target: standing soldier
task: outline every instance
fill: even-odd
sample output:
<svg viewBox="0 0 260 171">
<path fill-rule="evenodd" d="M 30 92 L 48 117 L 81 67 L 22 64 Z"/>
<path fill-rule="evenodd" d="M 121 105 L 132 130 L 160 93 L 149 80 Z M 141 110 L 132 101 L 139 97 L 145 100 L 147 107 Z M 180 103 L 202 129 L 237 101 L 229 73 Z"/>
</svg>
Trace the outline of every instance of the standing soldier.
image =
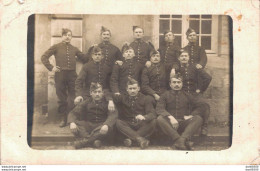
<svg viewBox="0 0 260 171">
<path fill-rule="evenodd" d="M 125 88 L 127 84 L 129 76 L 133 78 L 138 81 L 139 84 L 141 80 L 141 74 L 143 66 L 143 65 L 137 62 L 137 58 L 134 57 L 135 55 L 133 48 L 126 43 L 126 44 L 123 45 L 122 49 L 122 53 L 124 58 L 123 63 L 122 65 L 116 64 L 113 69 L 110 81 L 111 91 L 112 89 L 113 94 L 119 95 L 123 93 L 127 93 Z"/>
<path fill-rule="evenodd" d="M 91 97 L 87 99 L 75 107 L 70 113 L 68 117 L 68 123 L 70 123 L 70 128 L 75 137 L 81 139 L 76 141 L 75 141 L 74 145 L 76 149 L 82 148 L 92 144 L 97 148 L 101 146 L 102 141 L 106 141 L 111 134 L 118 115 L 117 110 L 111 111 L 108 110 L 108 103 L 104 96 L 104 92 L 101 85 L 98 83 L 91 83 L 90 89 L 90 93 Z"/>
<path fill-rule="evenodd" d="M 114 96 L 115 103 L 117 104 L 119 113 L 119 117 L 115 124 L 117 128 L 121 133 L 127 137 L 124 141 L 125 146 L 131 146 L 132 142 L 133 141 L 137 142 L 140 146 L 143 149 L 149 146 L 149 140 L 145 139 L 148 137 L 154 132 L 156 124 L 155 120 L 156 116 L 154 108 L 149 98 L 141 93 L 139 92 L 140 88 L 137 81 L 131 78 L 128 78 L 127 87 L 126 85 L 127 94 L 123 94 L 118 96 Z"/>
<path fill-rule="evenodd" d="M 146 43 L 143 39 L 144 34 L 144 30 L 141 27 L 137 26 L 133 26 L 133 32 L 134 38 L 135 40 L 129 45 L 133 48 L 135 53 L 135 57 L 137 58 L 137 62 L 143 65 L 143 66 L 148 64 L 145 63 L 149 60 L 150 55 L 149 57 L 151 51 L 154 50 L 154 46 L 149 42 L 150 43 Z"/>
<path fill-rule="evenodd" d="M 143 73 L 142 71 L 141 83 L 142 81 L 141 87 L 142 91 L 145 95 L 149 95 L 153 97 L 157 101 L 159 100 L 161 95 L 168 89 L 169 89 L 169 80 L 172 67 L 172 65 L 170 68 L 170 65 L 166 65 L 162 62 L 161 61 L 160 52 L 155 50 L 150 53 L 151 58 L 150 60 L 152 64 L 151 65 L 149 68 L 144 68 Z M 155 100 L 154 102 L 154 106 L 156 104 Z"/>
<path fill-rule="evenodd" d="M 62 114 L 62 119 L 59 126 L 62 127 L 66 126 L 67 118 L 67 113 L 74 107 L 73 100 L 75 97 L 75 81 L 77 76 L 76 71 L 76 57 L 84 63 L 88 61 L 88 58 L 83 53 L 79 51 L 79 49 L 71 45 L 70 42 L 72 38 L 72 31 L 68 29 L 62 29 L 62 42 L 52 46 L 42 55 L 41 60 L 42 62 L 49 71 L 55 72 L 55 78 L 56 92 L 58 99 L 58 111 L 61 116 Z M 49 59 L 53 54 L 56 61 L 56 66 L 50 65 Z"/>
<path fill-rule="evenodd" d="M 170 86 L 172 90 L 167 91 L 163 94 L 158 102 L 156 107 L 156 111 L 159 116 L 157 119 L 158 126 L 160 127 L 163 133 L 170 137 L 174 143 L 172 147 L 182 150 L 189 150 L 190 148 L 189 143 L 187 143 L 187 139 L 188 139 L 199 129 L 202 124 L 202 118 L 200 117 L 200 113 L 207 112 L 205 108 L 206 103 L 200 102 L 192 96 L 185 92 L 181 90 L 182 88 L 182 79 L 180 75 L 176 74 L 175 76 L 171 77 L 170 82 Z"/>
<path fill-rule="evenodd" d="M 184 47 L 185 50 L 188 51 L 189 55 L 190 55 L 190 59 L 189 63 L 190 63 L 195 66 L 196 66 L 197 69 L 205 68 L 205 67 L 207 63 L 207 56 L 204 48 L 198 45 L 197 39 L 197 35 L 195 30 L 190 28 L 189 28 L 186 33 L 187 38 L 189 42 L 187 46 Z"/>
<path fill-rule="evenodd" d="M 161 55 L 161 60 L 164 64 L 165 65 L 172 66 L 173 64 L 176 68 L 178 65 L 178 55 L 180 48 L 175 41 L 174 42 L 175 37 L 172 31 L 166 31 L 165 33 L 164 31 L 164 36 L 165 44 L 160 47 L 159 51 Z"/>
<path fill-rule="evenodd" d="M 99 46 L 102 50 L 102 54 L 104 55 L 104 60 L 105 64 L 107 64 L 111 69 L 111 71 L 116 60 L 122 60 L 122 55 L 118 47 L 117 47 L 110 42 L 111 35 L 111 31 L 107 28 L 103 26 L 101 28 L 101 34 L 100 34 L 102 42 L 98 44 L 98 48 Z M 88 55 L 91 56 L 91 51 L 89 48 Z"/>
<path fill-rule="evenodd" d="M 82 101 L 90 97 L 90 87 L 92 82 L 98 82 L 102 87 L 105 92 L 105 93 L 110 94 L 109 85 L 109 75 L 111 75 L 111 70 L 109 66 L 105 63 L 103 53 L 102 55 L 102 51 L 98 46 L 94 46 L 91 48 L 92 60 L 83 66 L 76 80 L 75 85 L 76 93 L 76 97 L 74 101 L 75 104 L 79 104 Z M 111 100 L 109 102 L 109 108 L 110 106 L 112 110 L 114 107 L 113 101 L 108 98 L 110 96 L 106 96 L 107 100 Z"/>
<path fill-rule="evenodd" d="M 180 52 L 180 55 L 178 59 L 180 63 L 180 67 L 176 71 L 176 73 L 179 73 L 183 78 L 183 91 L 184 91 L 194 96 L 201 96 L 201 95 L 208 87 L 212 79 L 212 77 L 206 72 L 202 69 L 197 68 L 193 65 L 189 64 L 189 56 L 188 52 L 182 49 Z M 200 113 L 202 118 L 203 118 L 203 122 L 201 131 L 201 135 L 205 135 L 206 136 L 208 132 L 208 121 L 210 112 L 210 107 L 211 106 L 207 105 L 208 112 Z"/>
</svg>

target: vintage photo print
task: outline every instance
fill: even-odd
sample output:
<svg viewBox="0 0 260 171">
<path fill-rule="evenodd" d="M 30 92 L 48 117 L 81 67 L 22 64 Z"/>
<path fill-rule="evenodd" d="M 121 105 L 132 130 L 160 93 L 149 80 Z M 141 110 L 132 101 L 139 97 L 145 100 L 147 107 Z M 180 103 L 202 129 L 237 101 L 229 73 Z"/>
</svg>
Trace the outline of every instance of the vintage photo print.
<svg viewBox="0 0 260 171">
<path fill-rule="evenodd" d="M 100 15 L 36 14 L 30 16 L 28 22 L 28 43 L 32 42 L 33 54 L 29 68 L 31 72 L 33 94 L 30 98 L 34 102 L 28 117 L 28 142 L 33 149 L 48 150 L 52 149 L 121 150 L 138 150 L 142 149 L 155 150 L 195 150 L 217 151 L 229 148 L 232 143 L 232 67 L 233 54 L 232 37 L 232 19 L 224 15 L 177 15 L 173 14 L 155 15 Z"/>
</svg>

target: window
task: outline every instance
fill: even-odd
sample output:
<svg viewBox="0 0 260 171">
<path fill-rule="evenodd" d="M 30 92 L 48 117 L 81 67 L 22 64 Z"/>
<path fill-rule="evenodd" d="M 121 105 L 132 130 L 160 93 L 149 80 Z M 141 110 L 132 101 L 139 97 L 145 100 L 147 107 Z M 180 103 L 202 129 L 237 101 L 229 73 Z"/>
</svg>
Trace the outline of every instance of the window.
<svg viewBox="0 0 260 171">
<path fill-rule="evenodd" d="M 217 40 L 217 24 L 218 20 L 217 16 L 211 15 L 160 15 L 159 18 L 159 34 L 160 38 L 159 41 L 159 45 L 163 44 L 164 39 L 163 34 L 166 30 L 172 30 L 175 36 L 175 40 L 177 44 L 181 47 L 183 47 L 187 45 L 188 44 L 188 40 L 186 38 L 186 32 L 189 27 L 195 29 L 197 33 L 199 42 L 199 45 L 204 47 L 205 48 L 207 53 L 215 53 L 217 50 L 217 44 L 215 43 Z"/>
</svg>

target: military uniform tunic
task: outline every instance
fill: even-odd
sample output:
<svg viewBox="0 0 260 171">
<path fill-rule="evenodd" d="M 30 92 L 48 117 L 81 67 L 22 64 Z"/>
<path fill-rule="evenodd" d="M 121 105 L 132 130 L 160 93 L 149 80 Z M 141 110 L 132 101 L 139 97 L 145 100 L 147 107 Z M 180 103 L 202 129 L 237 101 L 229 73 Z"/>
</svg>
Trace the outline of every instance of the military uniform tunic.
<svg viewBox="0 0 260 171">
<path fill-rule="evenodd" d="M 146 41 L 141 40 L 137 40 L 133 41 L 130 45 L 134 50 L 135 54 L 135 56 L 137 59 L 137 63 L 141 63 L 144 66 L 146 62 L 150 60 L 150 52 L 155 49 L 150 45 L 151 44 L 144 42 Z"/>
<path fill-rule="evenodd" d="M 188 51 L 190 58 L 189 63 L 196 66 L 196 64 L 200 64 L 203 68 L 206 66 L 207 62 L 207 56 L 204 48 L 193 43 L 189 43 L 188 45 L 183 48 L 187 51 Z"/>
<path fill-rule="evenodd" d="M 138 81 L 139 85 L 140 85 L 141 78 L 141 74 L 143 66 L 142 64 L 138 63 L 136 58 L 131 58 L 133 59 L 125 60 L 124 59 L 122 66 L 116 65 L 114 65 L 110 81 L 111 91 L 114 93 L 118 93 L 118 92 L 122 93 L 126 93 L 126 89 L 128 78 L 129 76 Z"/>
<path fill-rule="evenodd" d="M 104 90 L 105 89 L 109 89 L 109 77 L 111 73 L 111 70 L 109 66 L 105 64 L 104 60 L 97 62 L 91 61 L 83 66 L 76 80 L 75 85 L 76 92 L 76 96 L 83 96 L 83 98 L 85 98 L 90 95 L 90 86 L 92 82 L 97 83 L 97 82 L 101 84 Z"/>
<path fill-rule="evenodd" d="M 179 53 L 180 47 L 174 43 L 168 43 L 164 45 L 160 47 L 161 48 L 157 51 L 159 51 L 161 56 L 161 61 L 162 61 L 164 65 L 168 65 L 171 66 L 173 65 L 178 66 L 179 61 L 178 60 Z"/>
</svg>

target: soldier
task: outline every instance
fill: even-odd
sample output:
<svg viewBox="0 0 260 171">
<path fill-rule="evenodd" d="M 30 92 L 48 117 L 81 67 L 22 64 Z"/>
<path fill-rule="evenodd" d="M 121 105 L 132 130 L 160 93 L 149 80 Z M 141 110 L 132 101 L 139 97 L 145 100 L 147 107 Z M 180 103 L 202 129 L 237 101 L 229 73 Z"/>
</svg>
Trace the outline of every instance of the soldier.
<svg viewBox="0 0 260 171">
<path fill-rule="evenodd" d="M 130 45 L 134 50 L 136 58 L 137 58 L 137 62 L 142 64 L 143 65 L 149 65 L 145 63 L 149 60 L 150 55 L 149 57 L 151 51 L 154 50 L 154 46 L 149 42 L 150 43 L 146 43 L 143 39 L 144 34 L 144 30 L 141 27 L 137 26 L 133 26 L 133 31 L 134 39 L 135 39 Z"/>
<path fill-rule="evenodd" d="M 75 97 L 75 81 L 77 76 L 76 71 L 76 57 L 84 63 L 86 63 L 88 60 L 87 56 L 80 52 L 79 49 L 71 45 L 70 42 L 72 38 L 72 31 L 68 29 L 62 29 L 62 42 L 52 46 L 42 55 L 41 60 L 42 62 L 49 71 L 55 72 L 55 78 L 56 92 L 58 99 L 58 111 L 62 118 L 59 126 L 62 127 L 66 126 L 68 112 L 74 107 L 73 100 Z M 49 63 L 49 58 L 54 55 L 56 62 L 56 67 Z"/>
<path fill-rule="evenodd" d="M 190 55 L 190 59 L 189 63 L 195 66 L 196 66 L 197 69 L 200 69 L 205 67 L 207 63 L 207 56 L 204 48 L 198 45 L 197 39 L 197 35 L 195 30 L 190 28 L 189 28 L 186 33 L 187 38 L 189 42 L 189 44 L 183 48 L 187 51 L 188 51 L 189 55 Z"/>
<path fill-rule="evenodd" d="M 113 69 L 110 81 L 111 91 L 112 89 L 113 94 L 119 95 L 123 93 L 127 93 L 125 88 L 127 84 L 128 78 L 129 76 L 133 78 L 138 81 L 139 84 L 141 80 L 141 74 L 143 66 L 143 65 L 137 62 L 137 58 L 134 58 L 135 54 L 133 48 L 126 43 L 127 44 L 124 44 L 122 48 L 122 52 L 124 59 L 122 65 L 116 64 Z"/>
<path fill-rule="evenodd" d="M 205 105 L 205 103 L 199 101 L 192 96 L 185 92 L 181 90 L 182 88 L 182 79 L 180 75 L 176 74 L 175 76 L 171 77 L 170 82 L 170 86 L 172 90 L 167 91 L 163 94 L 158 102 L 156 107 L 156 111 L 159 116 L 157 119 L 157 122 L 163 133 L 170 137 L 174 143 L 172 147 L 182 150 L 188 150 L 191 148 L 187 142 L 187 138 L 188 139 L 199 129 L 202 124 L 202 118 L 200 117 L 200 113 L 207 112 Z"/>
<path fill-rule="evenodd" d="M 150 100 L 146 96 L 139 92 L 140 88 L 137 81 L 131 78 L 128 78 L 129 80 L 126 87 L 128 94 L 124 94 L 119 96 L 114 96 L 115 103 L 117 104 L 119 113 L 119 117 L 116 122 L 116 127 L 121 133 L 127 137 L 124 141 L 125 146 L 131 146 L 133 141 L 138 143 L 142 149 L 149 147 L 149 142 L 146 138 L 150 136 L 154 131 L 156 124 L 155 120 L 156 116 L 154 108 Z"/>
<path fill-rule="evenodd" d="M 183 78 L 183 91 L 184 91 L 194 96 L 198 96 L 201 97 L 202 93 L 207 89 L 212 79 L 212 77 L 206 72 L 202 69 L 197 68 L 193 65 L 189 64 L 189 56 L 188 52 L 182 49 L 180 52 L 180 55 L 178 59 L 180 63 L 180 67 L 176 71 L 176 73 L 179 73 Z M 200 113 L 202 118 L 203 118 L 203 122 L 201 131 L 201 135 L 205 135 L 206 136 L 208 132 L 208 120 L 210 112 L 210 107 L 208 104 L 208 112 Z"/>
<path fill-rule="evenodd" d="M 159 50 L 159 51 L 161 55 L 161 61 L 165 64 L 163 65 L 167 65 L 171 66 L 174 65 L 176 68 L 178 65 L 178 55 L 180 48 L 176 43 L 175 40 L 174 42 L 175 37 L 172 31 L 166 31 L 165 33 L 164 31 L 164 36 L 165 44 L 160 47 Z"/>
<path fill-rule="evenodd" d="M 87 99 L 75 107 L 69 114 L 68 119 L 68 123 L 70 123 L 70 129 L 71 131 L 77 139 L 84 138 L 76 141 L 75 140 L 74 145 L 76 149 L 82 148 L 93 144 L 97 148 L 101 147 L 102 141 L 106 141 L 111 134 L 118 115 L 117 110 L 111 111 L 108 110 L 108 103 L 104 96 L 104 92 L 101 85 L 98 83 L 91 83 L 90 89 L 90 93 L 91 97 Z"/>
<path fill-rule="evenodd" d="M 160 52 L 155 50 L 150 52 L 152 53 L 150 54 L 151 58 L 150 60 L 152 64 L 149 68 L 144 68 L 141 79 L 142 84 L 141 87 L 142 91 L 145 95 L 149 95 L 153 97 L 157 101 L 159 100 L 161 95 L 168 89 L 169 89 L 169 80 L 172 67 L 169 66 L 171 65 L 164 66 L 166 65 L 162 62 L 161 61 Z M 154 106 L 156 102 L 154 100 Z"/>
<path fill-rule="evenodd" d="M 111 31 L 107 28 L 103 26 L 101 28 L 101 38 L 102 42 L 98 44 L 98 48 L 99 46 L 102 50 L 102 54 L 104 55 L 104 60 L 105 64 L 107 64 L 111 69 L 111 71 L 116 60 L 117 61 L 122 60 L 122 55 L 118 47 L 117 47 L 110 42 L 111 35 Z M 90 57 L 91 55 L 91 49 L 89 49 L 88 54 Z"/>
<path fill-rule="evenodd" d="M 76 97 L 74 101 L 75 105 L 86 99 L 90 96 L 89 91 L 91 83 L 92 82 L 97 82 L 102 85 L 103 89 L 105 93 L 110 94 L 109 85 L 109 75 L 111 74 L 111 70 L 109 66 L 105 64 L 104 57 L 102 53 L 102 50 L 97 46 L 93 46 L 91 50 L 93 60 L 84 65 L 81 70 L 76 80 L 75 85 L 76 93 Z M 114 107 L 114 106 L 112 101 L 109 101 L 109 107 L 112 111 Z"/>
</svg>

